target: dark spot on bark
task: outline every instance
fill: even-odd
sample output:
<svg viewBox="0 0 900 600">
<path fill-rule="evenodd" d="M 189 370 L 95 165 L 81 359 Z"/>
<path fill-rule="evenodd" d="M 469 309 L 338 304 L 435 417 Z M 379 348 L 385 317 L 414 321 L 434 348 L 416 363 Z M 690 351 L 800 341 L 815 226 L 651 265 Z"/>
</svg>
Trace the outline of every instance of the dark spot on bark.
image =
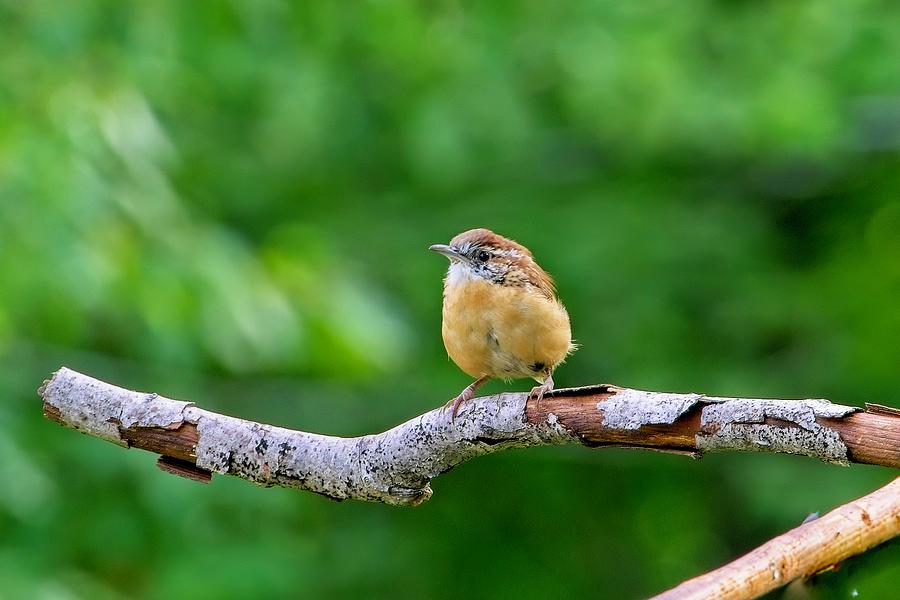
<svg viewBox="0 0 900 600">
<path fill-rule="evenodd" d="M 283 459 L 291 452 L 296 451 L 296 446 L 292 445 L 287 442 L 282 442 L 279 446 L 279 457 Z"/>
<path fill-rule="evenodd" d="M 718 432 L 721 428 L 721 424 L 716 422 L 711 422 L 706 424 L 701 427 L 700 432 L 705 435 L 712 435 Z"/>
<path fill-rule="evenodd" d="M 621 391 L 621 389 L 609 384 L 599 384 L 570 388 L 563 388 L 552 390 L 546 393 L 544 397 L 553 397 L 557 398 L 579 396 L 587 396 L 597 394 L 607 394 L 611 396 Z"/>
<path fill-rule="evenodd" d="M 861 518 L 865 525 L 870 526 L 872 525 L 872 521 L 870 516 L 867 511 L 863 510 L 861 514 Z"/>
<path fill-rule="evenodd" d="M 260 438 L 255 447 L 255 451 L 260 455 L 264 454 L 268 447 L 268 442 L 266 438 Z"/>
<path fill-rule="evenodd" d="M 494 438 L 484 437 L 479 436 L 479 437 L 474 438 L 475 441 L 491 446 L 503 443 L 506 440 Z"/>
</svg>

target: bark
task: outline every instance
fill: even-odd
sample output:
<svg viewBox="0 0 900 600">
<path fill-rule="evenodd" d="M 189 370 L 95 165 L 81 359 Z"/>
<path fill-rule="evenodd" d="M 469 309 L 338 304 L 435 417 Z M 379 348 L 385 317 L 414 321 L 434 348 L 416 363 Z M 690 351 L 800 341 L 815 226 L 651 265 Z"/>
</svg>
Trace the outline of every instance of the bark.
<svg viewBox="0 0 900 600">
<path fill-rule="evenodd" d="M 44 400 L 44 412 L 51 420 L 125 447 L 137 447 L 160 454 L 159 466 L 169 472 L 208 482 L 211 473 L 235 475 L 265 486 L 280 485 L 303 489 L 333 498 L 378 501 L 394 505 L 417 505 L 431 497 L 430 480 L 463 461 L 504 449 L 553 444 L 580 443 L 589 446 L 624 446 L 688 454 L 697 457 L 711 451 L 765 451 L 798 454 L 841 465 L 853 462 L 900 467 L 900 414 L 894 409 L 872 405 L 866 410 L 825 401 L 723 398 L 692 394 L 647 392 L 607 385 L 557 390 L 538 402 L 521 393 L 508 393 L 466 401 L 455 421 L 442 409 L 432 410 L 380 434 L 346 438 L 296 431 L 219 414 L 151 393 L 133 392 L 62 367 L 39 391 Z"/>
<path fill-rule="evenodd" d="M 839 507 L 819 518 L 804 524 L 770 541 L 742 557 L 720 568 L 685 582 L 662 594 L 655 596 L 653 600 L 740 600 L 756 598 L 799 578 L 806 578 L 833 567 L 849 557 L 859 554 L 900 534 L 900 477 L 887 485 L 864 497 Z"/>
</svg>

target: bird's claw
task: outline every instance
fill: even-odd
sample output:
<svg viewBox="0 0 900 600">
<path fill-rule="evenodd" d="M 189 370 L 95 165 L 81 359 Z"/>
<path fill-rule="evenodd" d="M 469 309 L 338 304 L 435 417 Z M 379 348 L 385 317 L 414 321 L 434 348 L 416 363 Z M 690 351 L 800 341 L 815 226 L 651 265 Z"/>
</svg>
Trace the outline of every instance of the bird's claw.
<svg viewBox="0 0 900 600">
<path fill-rule="evenodd" d="M 532 388 L 528 397 L 529 399 L 534 398 L 538 404 L 540 403 L 546 393 L 552 391 L 554 388 L 553 378 L 548 376 L 546 380 L 541 384 Z"/>
<path fill-rule="evenodd" d="M 444 407 L 444 410 L 451 409 L 451 421 L 455 421 L 457 414 L 462 403 L 471 398 L 473 394 L 466 394 L 467 389 L 454 398 L 447 402 Z"/>
<path fill-rule="evenodd" d="M 487 376 L 483 376 L 470 384 L 458 395 L 445 404 L 444 409 L 452 409 L 451 418 L 451 422 L 455 421 L 457 415 L 460 407 L 463 403 L 473 398 L 477 389 L 489 379 Z"/>
<path fill-rule="evenodd" d="M 451 409 L 451 422 L 455 421 L 457 415 L 460 407 L 463 403 L 473 398 L 475 391 L 471 386 L 466 386 L 461 393 L 447 402 L 444 407 L 444 410 Z"/>
</svg>

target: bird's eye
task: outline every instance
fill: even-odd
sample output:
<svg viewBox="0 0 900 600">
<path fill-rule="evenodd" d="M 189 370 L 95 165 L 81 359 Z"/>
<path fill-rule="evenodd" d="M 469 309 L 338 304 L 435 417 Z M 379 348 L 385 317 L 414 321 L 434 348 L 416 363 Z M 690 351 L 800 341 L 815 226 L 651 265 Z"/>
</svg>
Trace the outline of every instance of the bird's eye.
<svg viewBox="0 0 900 600">
<path fill-rule="evenodd" d="M 479 250 L 476 255 L 476 259 L 481 262 L 486 262 L 490 259 L 490 255 L 487 251 L 483 250 Z"/>
</svg>

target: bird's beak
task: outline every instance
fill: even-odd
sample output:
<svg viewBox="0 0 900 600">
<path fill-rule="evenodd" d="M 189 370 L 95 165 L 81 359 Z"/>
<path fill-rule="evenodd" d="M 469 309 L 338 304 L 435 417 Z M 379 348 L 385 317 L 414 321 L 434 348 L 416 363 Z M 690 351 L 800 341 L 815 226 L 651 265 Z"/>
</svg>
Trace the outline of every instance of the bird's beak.
<svg viewBox="0 0 900 600">
<path fill-rule="evenodd" d="M 452 261 L 463 261 L 465 257 L 455 250 L 450 246 L 441 244 L 430 245 L 429 250 L 436 252 L 445 256 Z"/>
</svg>

